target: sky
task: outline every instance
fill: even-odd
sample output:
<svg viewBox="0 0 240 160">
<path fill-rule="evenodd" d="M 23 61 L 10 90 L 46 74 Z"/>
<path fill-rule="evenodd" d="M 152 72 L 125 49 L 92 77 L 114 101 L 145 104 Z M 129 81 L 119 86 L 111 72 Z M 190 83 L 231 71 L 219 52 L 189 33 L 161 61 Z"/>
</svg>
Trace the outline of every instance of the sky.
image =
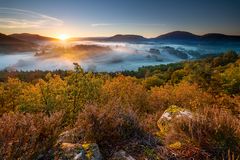
<svg viewBox="0 0 240 160">
<path fill-rule="evenodd" d="M 235 35 L 240 35 L 240 0 L 0 0 L 0 32 L 5 34 L 20 33 L 34 33 L 49 36 L 56 37 L 61 34 L 66 34 L 72 37 L 88 37 L 111 36 L 117 34 L 136 34 L 148 37 L 154 37 L 169 32 L 179 30 L 192 32 L 196 34 L 215 33 L 221 33 Z"/>
</svg>

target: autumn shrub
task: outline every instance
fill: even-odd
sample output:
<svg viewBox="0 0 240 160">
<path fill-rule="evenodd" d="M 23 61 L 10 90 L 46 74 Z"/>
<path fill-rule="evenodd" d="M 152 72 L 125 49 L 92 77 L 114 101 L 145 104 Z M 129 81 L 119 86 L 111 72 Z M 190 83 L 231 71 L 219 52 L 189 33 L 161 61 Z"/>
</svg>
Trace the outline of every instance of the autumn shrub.
<svg viewBox="0 0 240 160">
<path fill-rule="evenodd" d="M 238 116 L 240 113 L 240 96 L 231 96 L 224 94 L 220 94 L 222 95 L 215 96 L 216 100 L 215 105 L 217 105 L 219 109 L 220 108 L 221 108 L 229 110 L 233 115 Z"/>
<path fill-rule="evenodd" d="M 171 80 L 170 80 L 172 84 L 176 84 L 180 82 L 184 77 L 186 74 L 184 70 L 183 69 L 179 69 L 179 70 L 174 71 L 171 76 Z"/>
<path fill-rule="evenodd" d="M 49 115 L 54 112 L 58 111 L 66 107 L 66 103 L 65 102 L 67 101 L 66 96 L 66 82 L 57 75 L 53 75 L 49 73 L 50 74 L 47 74 L 45 78 L 47 80 L 39 80 L 39 82 L 35 86 L 39 93 L 40 98 L 40 102 L 43 108 L 42 107 L 42 112 L 44 112 Z"/>
<path fill-rule="evenodd" d="M 67 102 L 66 95 L 66 82 L 60 78 L 61 77 L 57 75 L 53 75 L 49 73 L 49 74 L 46 75 L 45 80 L 41 79 L 35 84 L 20 82 L 26 84 L 21 89 L 21 94 L 17 97 L 19 103 L 17 107 L 17 110 L 21 112 L 28 113 L 36 113 L 43 112 L 49 115 L 54 112 L 59 111 L 65 108 L 66 108 L 66 100 Z"/>
<path fill-rule="evenodd" d="M 220 74 L 220 82 L 223 92 L 229 94 L 239 95 L 240 91 L 240 60 L 237 61 L 237 62 L 233 64 L 229 64 L 223 73 Z"/>
<path fill-rule="evenodd" d="M 111 152 L 119 150 L 119 148 L 123 147 L 122 149 L 128 146 L 132 146 L 131 150 L 135 153 L 140 150 L 143 149 L 142 146 L 150 146 L 155 144 L 155 140 L 153 136 L 147 133 L 141 125 L 138 117 L 137 113 L 133 111 L 128 109 L 124 109 L 117 106 L 107 106 L 103 107 L 89 106 L 85 108 L 83 112 L 79 114 L 78 119 L 75 125 L 76 129 L 75 128 L 76 133 L 74 134 L 79 136 L 80 141 L 87 142 L 93 142 L 98 144 L 103 155 L 106 157 L 110 156 L 112 154 Z"/>
<path fill-rule="evenodd" d="M 23 88 L 25 84 L 23 83 L 18 79 L 12 78 L 8 78 L 6 83 L 1 83 L 0 88 L 0 93 L 1 105 L 0 114 L 4 114 L 2 113 L 11 111 L 13 112 L 16 111 L 18 106 L 20 102 L 19 101 L 19 96 L 20 96 L 22 92 L 22 88 Z"/>
<path fill-rule="evenodd" d="M 51 75 L 49 72 L 44 80 L 40 79 L 34 84 L 24 82 L 14 78 L 9 78 L 6 83 L 2 83 L 0 87 L 0 98 L 1 106 L 0 113 L 3 114 L 3 113 L 13 111 L 13 112 L 18 111 L 26 113 L 31 113 L 44 112 L 49 115 L 54 112 L 58 111 L 64 108 L 64 105 L 66 101 L 66 93 L 65 95 L 66 82 L 56 75 Z"/>
<path fill-rule="evenodd" d="M 62 122 L 64 126 L 71 124 L 72 125 L 74 124 L 77 118 L 78 113 L 82 111 L 86 105 L 91 105 L 96 104 L 100 102 L 100 93 L 102 85 L 102 79 L 96 76 L 92 73 L 91 72 L 85 73 L 84 72 L 82 68 L 77 64 L 75 64 L 75 71 L 70 73 L 69 76 L 65 77 L 65 81 L 67 85 L 65 89 L 66 89 L 66 104 L 64 117 Z"/>
<path fill-rule="evenodd" d="M 187 82 L 184 81 L 179 84 L 175 86 L 174 85 L 174 89 L 173 93 L 174 93 L 173 97 L 175 105 L 185 108 L 193 110 L 195 110 L 206 107 L 206 106 L 214 104 L 216 102 L 213 96 L 207 92 L 203 90 L 196 84 L 191 84 Z"/>
<path fill-rule="evenodd" d="M 117 143 L 132 137 L 134 136 L 138 136 L 141 130 L 139 125 L 138 120 L 136 113 L 130 110 L 124 110 L 120 108 L 115 106 L 113 107 L 108 106 L 107 108 L 101 108 L 94 106 L 89 106 L 81 113 L 79 115 L 76 124 L 84 134 L 84 140 L 89 141 L 93 141 L 102 144 L 106 143 L 107 144 L 112 144 Z"/>
<path fill-rule="evenodd" d="M 156 134 L 159 130 L 158 125 L 157 127 L 157 122 L 161 116 L 163 112 L 162 111 L 162 110 L 158 111 L 153 113 L 141 115 L 139 118 L 139 122 L 141 126 L 144 130 L 145 131 L 149 133 L 149 134 L 156 135 Z"/>
<path fill-rule="evenodd" d="M 168 108 L 170 105 L 174 103 L 173 100 L 173 91 L 174 87 L 171 85 L 163 85 L 165 86 L 158 87 L 154 87 L 149 91 L 149 95 L 148 99 L 149 105 L 150 106 L 156 111 L 160 111 L 164 112 L 164 110 Z"/>
<path fill-rule="evenodd" d="M 237 96 L 232 99 L 234 100 L 237 107 L 236 108 L 238 114 L 240 114 L 240 96 Z"/>
<path fill-rule="evenodd" d="M 46 156 L 53 147 L 60 131 L 61 130 L 60 125 L 62 113 L 56 113 L 49 117 L 43 114 L 32 114 L 10 113 L 5 113 L 0 118 L 0 159 L 36 159 L 39 155 Z"/>
<path fill-rule="evenodd" d="M 232 115 L 226 110 L 220 109 L 215 107 L 213 108 L 205 108 L 204 110 L 197 112 L 195 116 L 191 119 L 183 119 L 175 122 L 173 126 L 172 131 L 168 134 L 166 139 L 166 143 L 171 143 L 178 140 L 179 141 L 184 142 L 192 148 L 196 147 L 200 149 L 199 151 L 204 151 L 208 153 L 211 157 L 224 158 L 228 157 L 228 150 L 235 154 L 235 156 L 239 156 L 240 150 L 240 123 L 239 119 Z"/>
<path fill-rule="evenodd" d="M 20 94 L 18 98 L 19 100 L 19 104 L 17 108 L 18 111 L 20 112 L 27 113 L 31 113 L 44 112 L 44 103 L 42 103 L 42 98 L 43 100 L 41 93 L 40 88 L 39 88 L 34 85 L 29 83 L 22 88 L 21 89 L 21 96 Z"/>
<path fill-rule="evenodd" d="M 152 109 L 148 106 L 147 101 L 147 92 L 143 85 L 141 84 L 139 80 L 133 77 L 119 75 L 111 80 L 107 80 L 103 86 L 102 91 L 102 97 L 105 104 L 117 104 L 122 107 L 125 108 L 129 108 L 140 111 L 141 112 L 147 112 Z"/>
<path fill-rule="evenodd" d="M 189 109 L 194 110 L 210 105 L 216 102 L 213 96 L 208 93 L 203 91 L 199 86 L 195 84 L 191 84 L 184 81 L 176 85 L 173 85 L 167 84 L 163 86 L 159 87 L 155 87 L 150 90 L 150 94 L 148 99 L 149 105 L 157 111 L 162 111 L 162 112 L 170 106 L 172 105 L 176 105 L 180 107 Z"/>
<path fill-rule="evenodd" d="M 76 70 L 75 72 L 70 74 L 69 76 L 65 78 L 65 80 L 67 83 L 66 89 L 67 95 L 68 105 L 68 109 L 69 109 L 74 112 L 78 112 L 78 111 L 82 110 L 85 104 L 93 104 L 93 103 L 98 101 L 99 99 L 100 93 L 100 89 L 102 85 L 102 80 L 94 76 L 94 74 L 90 73 L 91 72 L 85 74 L 81 68 L 78 67 L 80 66 L 76 66 Z"/>
<path fill-rule="evenodd" d="M 164 84 L 164 81 L 160 78 L 156 76 L 150 76 L 152 77 L 148 77 L 144 79 L 142 83 L 143 83 L 144 87 L 147 87 L 145 88 L 150 89 L 152 87 L 160 86 Z"/>
<path fill-rule="evenodd" d="M 4 88 L 4 84 L 2 83 L 0 83 L 0 107 L 1 105 L 0 110 L 0 115 L 4 113 L 5 111 L 6 113 L 5 103 L 5 99 Z"/>
</svg>

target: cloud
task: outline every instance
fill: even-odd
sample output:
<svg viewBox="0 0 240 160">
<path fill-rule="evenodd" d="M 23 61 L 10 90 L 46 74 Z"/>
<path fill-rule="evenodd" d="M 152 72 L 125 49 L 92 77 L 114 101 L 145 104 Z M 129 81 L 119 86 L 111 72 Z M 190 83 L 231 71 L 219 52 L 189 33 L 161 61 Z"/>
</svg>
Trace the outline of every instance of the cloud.
<svg viewBox="0 0 240 160">
<path fill-rule="evenodd" d="M 96 27 L 107 26 L 111 26 L 116 24 L 104 23 L 94 23 L 96 24 L 91 24 L 92 27 Z"/>
<path fill-rule="evenodd" d="M 18 9 L 14 8 L 1 8 L 0 6 L 0 28 L 50 28 L 63 25 L 63 21 L 59 19 L 42 14 L 36 12 L 25 10 Z"/>
</svg>

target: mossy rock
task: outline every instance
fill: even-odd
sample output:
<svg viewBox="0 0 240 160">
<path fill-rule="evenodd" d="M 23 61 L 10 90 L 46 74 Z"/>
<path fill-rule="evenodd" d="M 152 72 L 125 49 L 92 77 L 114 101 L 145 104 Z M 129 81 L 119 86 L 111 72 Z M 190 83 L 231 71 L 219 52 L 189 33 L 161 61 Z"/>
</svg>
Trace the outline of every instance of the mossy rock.
<svg viewBox="0 0 240 160">
<path fill-rule="evenodd" d="M 97 160 L 101 160 L 102 158 L 102 157 L 97 144 L 93 143 L 86 143 L 82 144 L 76 143 L 62 143 L 58 145 L 58 148 L 56 152 L 55 153 L 55 158 L 61 160 Z"/>
<path fill-rule="evenodd" d="M 158 134 L 160 136 L 166 136 L 169 131 L 174 121 L 178 120 L 180 118 L 192 118 L 192 112 L 186 109 L 179 107 L 175 105 L 173 105 L 166 109 L 160 118 L 157 122 L 158 127 L 160 130 Z"/>
</svg>

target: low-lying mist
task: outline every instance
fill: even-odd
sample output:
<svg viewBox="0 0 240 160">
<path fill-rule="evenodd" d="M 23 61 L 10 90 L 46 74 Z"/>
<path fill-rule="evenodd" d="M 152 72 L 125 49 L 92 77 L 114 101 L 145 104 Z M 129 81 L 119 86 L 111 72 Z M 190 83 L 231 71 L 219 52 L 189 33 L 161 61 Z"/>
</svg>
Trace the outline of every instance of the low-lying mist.
<svg viewBox="0 0 240 160">
<path fill-rule="evenodd" d="M 73 63 L 78 63 L 87 71 L 105 71 L 110 72 L 126 70 L 135 70 L 140 67 L 143 66 L 172 63 L 184 60 L 196 59 L 205 54 L 214 54 L 226 51 L 231 49 L 233 50 L 240 51 L 239 46 L 224 45 L 187 45 L 156 43 L 140 43 L 136 44 L 130 43 L 113 43 L 78 41 L 73 42 L 69 42 L 57 44 L 46 44 L 40 47 L 37 52 L 25 52 L 10 54 L 0 53 L 0 69 L 15 70 L 53 70 L 62 69 L 66 70 L 73 69 Z"/>
</svg>

